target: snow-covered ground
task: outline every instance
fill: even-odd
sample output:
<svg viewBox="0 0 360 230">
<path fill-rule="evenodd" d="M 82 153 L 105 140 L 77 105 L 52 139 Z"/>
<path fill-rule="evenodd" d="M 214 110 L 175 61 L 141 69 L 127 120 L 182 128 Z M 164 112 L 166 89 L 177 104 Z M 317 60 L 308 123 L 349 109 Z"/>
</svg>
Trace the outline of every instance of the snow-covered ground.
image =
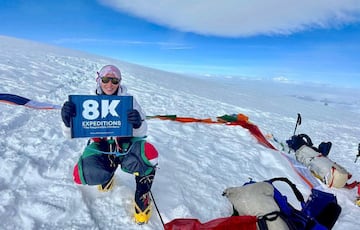
<svg viewBox="0 0 360 230">
<path fill-rule="evenodd" d="M 94 94 L 96 72 L 103 64 L 116 64 L 123 71 L 123 82 L 137 99 L 148 115 L 171 114 L 201 118 L 215 118 L 224 114 L 243 113 L 266 134 L 272 133 L 281 140 L 289 138 L 294 130 L 297 113 L 302 113 L 302 123 L 297 129 L 297 133 L 307 133 L 316 145 L 323 141 L 331 141 L 333 145 L 329 157 L 344 167 L 353 174 L 353 180 L 360 180 L 359 162 L 354 163 L 360 136 L 359 118 L 360 114 L 360 93 L 351 89 L 338 89 L 327 86 L 306 85 L 260 80 L 252 80 L 215 77 L 210 79 L 182 76 L 90 54 L 0 36 L 0 93 L 15 94 L 35 100 L 60 105 L 66 100 L 69 94 Z M 60 110 L 38 110 L 0 103 L 0 160 L 0 229 L 163 229 L 155 209 L 148 225 L 138 226 L 132 221 L 132 201 L 135 185 L 133 176 L 118 170 L 116 174 L 116 185 L 110 193 L 99 193 L 95 187 L 75 185 L 72 180 L 72 170 L 86 143 L 86 139 L 64 139 L 60 127 L 61 121 Z M 160 168 L 157 172 L 152 191 L 164 222 L 168 222 L 176 218 L 197 218 L 202 222 L 231 215 L 232 211 L 229 201 L 221 195 L 225 187 L 240 186 L 251 178 L 258 181 L 280 176 L 287 177 L 294 182 L 306 198 L 310 192 L 309 188 L 293 170 L 286 159 L 279 152 L 268 149 L 258 143 L 247 130 L 237 126 L 214 125 L 195 123 L 186 124 L 149 118 L 149 139 L 160 151 Z M 329 189 L 324 185 L 324 190 L 335 193 L 343 211 L 333 229 L 359 229 L 360 208 L 353 204 L 357 190 Z M 289 193 L 289 201 L 297 206 L 296 198 Z"/>
</svg>

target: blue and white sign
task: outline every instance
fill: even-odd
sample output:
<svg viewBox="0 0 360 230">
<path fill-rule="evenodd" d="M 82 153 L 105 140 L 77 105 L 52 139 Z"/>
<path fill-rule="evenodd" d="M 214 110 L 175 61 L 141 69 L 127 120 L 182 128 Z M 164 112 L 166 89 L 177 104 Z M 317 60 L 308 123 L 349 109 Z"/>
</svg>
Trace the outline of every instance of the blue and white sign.
<svg viewBox="0 0 360 230">
<path fill-rule="evenodd" d="M 133 100 L 132 96 L 86 95 L 69 95 L 69 101 L 73 102 L 76 106 L 76 116 L 72 118 L 71 135 L 72 138 L 85 137 L 94 137 L 117 136 L 132 136 L 132 125 L 127 122 L 127 111 L 133 109 Z"/>
</svg>

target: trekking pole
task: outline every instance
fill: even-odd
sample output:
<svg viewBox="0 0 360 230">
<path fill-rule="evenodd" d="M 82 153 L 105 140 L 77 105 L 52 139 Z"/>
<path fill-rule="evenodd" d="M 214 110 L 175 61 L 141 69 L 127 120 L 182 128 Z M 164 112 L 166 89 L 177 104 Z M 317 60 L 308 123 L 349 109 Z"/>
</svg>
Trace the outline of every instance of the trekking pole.
<svg viewBox="0 0 360 230">
<path fill-rule="evenodd" d="M 300 113 L 298 113 L 297 120 L 293 135 L 295 135 L 296 131 L 298 125 L 301 125 L 301 117 Z"/>
<path fill-rule="evenodd" d="M 301 125 L 301 115 L 299 112 L 297 115 L 297 119 L 293 134 L 293 137 L 295 135 L 296 131 L 298 125 Z M 291 149 L 289 147 L 288 153 L 290 154 Z"/>
<path fill-rule="evenodd" d="M 164 229 L 165 229 L 165 225 L 161 215 L 158 208 L 153 195 L 150 189 L 150 194 L 152 199 L 154 203 L 154 205 L 156 209 L 162 224 Z"/>
<path fill-rule="evenodd" d="M 360 156 L 360 144 L 359 142 L 358 149 L 358 154 L 357 155 L 354 163 L 356 163 L 357 160 Z"/>
</svg>

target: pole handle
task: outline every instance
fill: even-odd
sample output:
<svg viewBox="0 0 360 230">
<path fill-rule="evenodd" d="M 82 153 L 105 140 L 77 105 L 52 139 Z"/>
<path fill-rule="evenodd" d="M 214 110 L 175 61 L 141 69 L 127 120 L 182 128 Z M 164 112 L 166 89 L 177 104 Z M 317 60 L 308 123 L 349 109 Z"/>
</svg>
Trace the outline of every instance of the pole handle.
<svg viewBox="0 0 360 230">
<path fill-rule="evenodd" d="M 301 125 L 301 115 L 299 112 L 297 115 L 297 119 L 294 131 L 293 135 L 295 135 L 296 131 L 298 125 Z"/>
</svg>

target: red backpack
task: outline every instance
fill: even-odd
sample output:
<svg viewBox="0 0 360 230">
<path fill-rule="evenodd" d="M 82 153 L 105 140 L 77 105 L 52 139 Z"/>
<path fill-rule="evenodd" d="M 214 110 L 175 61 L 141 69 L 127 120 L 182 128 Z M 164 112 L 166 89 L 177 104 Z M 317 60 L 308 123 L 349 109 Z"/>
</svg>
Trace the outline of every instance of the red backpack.
<svg viewBox="0 0 360 230">
<path fill-rule="evenodd" d="M 165 225 L 165 230 L 257 230 L 257 224 L 258 220 L 256 216 L 231 216 L 229 217 L 215 219 L 205 223 L 201 223 L 198 219 L 185 219 L 181 218 L 179 219 L 175 219 Z"/>
</svg>

